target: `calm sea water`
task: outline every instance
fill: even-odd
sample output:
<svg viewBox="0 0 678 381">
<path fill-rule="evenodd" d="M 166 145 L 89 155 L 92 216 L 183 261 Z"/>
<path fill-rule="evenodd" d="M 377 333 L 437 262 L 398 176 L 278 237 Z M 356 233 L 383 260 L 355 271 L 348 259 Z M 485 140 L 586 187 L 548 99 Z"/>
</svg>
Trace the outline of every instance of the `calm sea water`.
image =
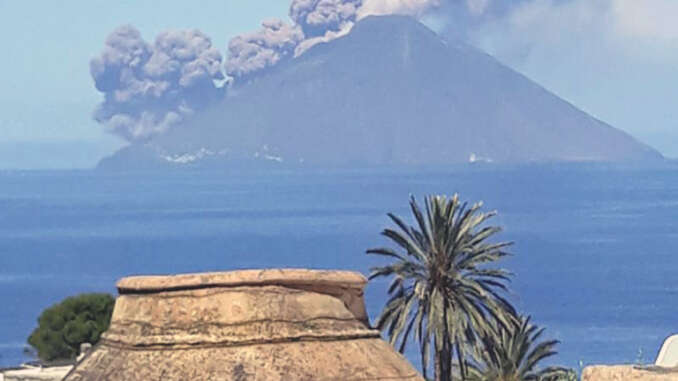
<svg viewBox="0 0 678 381">
<path fill-rule="evenodd" d="M 493 222 L 506 227 L 501 239 L 515 241 L 512 258 L 503 265 L 516 273 L 512 297 L 519 309 L 547 328 L 548 336 L 561 340 L 560 355 L 552 361 L 577 368 L 580 363 L 652 362 L 663 339 L 678 330 L 678 171 L 671 168 L 645 170 L 595 166 L 469 167 L 457 169 L 292 171 L 261 173 L 218 172 L 120 175 L 91 172 L 3 172 L 0 179 L 0 366 L 15 365 L 27 359 L 21 352 L 41 310 L 69 295 L 94 291 L 114 292 L 114 281 L 126 275 L 208 271 L 268 267 L 300 267 L 355 270 L 365 273 L 379 260 L 365 255 L 364 249 L 385 244 L 378 232 L 388 225 L 386 211 L 408 217 L 407 196 L 459 192 L 465 200 L 484 200 L 487 209 L 497 209 L 500 214 Z M 384 299 L 384 282 L 368 287 L 367 300 L 370 316 L 376 317 Z"/>
</svg>

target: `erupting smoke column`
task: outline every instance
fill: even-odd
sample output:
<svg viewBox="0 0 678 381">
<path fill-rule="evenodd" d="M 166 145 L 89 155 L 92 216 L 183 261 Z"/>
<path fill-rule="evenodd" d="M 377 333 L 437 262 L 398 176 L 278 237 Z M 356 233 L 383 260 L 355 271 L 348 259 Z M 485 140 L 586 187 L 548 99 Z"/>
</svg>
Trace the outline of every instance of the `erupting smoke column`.
<svg viewBox="0 0 678 381">
<path fill-rule="evenodd" d="M 152 45 L 143 40 L 138 30 L 131 26 L 122 26 L 112 32 L 107 39 L 102 54 L 90 61 L 90 69 L 96 88 L 104 94 L 105 98 L 95 112 L 95 119 L 106 126 L 109 130 L 131 142 L 145 141 L 165 132 L 182 121 L 189 115 L 203 108 L 214 100 L 222 98 L 222 90 L 215 85 L 215 81 L 224 79 L 221 69 L 223 56 L 213 47 L 210 39 L 198 30 L 167 31 L 160 34 Z"/>
<path fill-rule="evenodd" d="M 225 79 L 222 73 L 223 59 L 218 50 L 212 46 L 211 40 L 198 30 L 181 30 L 162 32 L 152 45 L 143 40 L 138 30 L 131 26 L 121 26 L 108 35 L 102 55 L 91 60 L 90 71 L 97 89 L 104 94 L 104 99 L 95 112 L 95 119 L 105 125 L 107 129 L 131 142 L 145 142 L 183 122 L 189 116 L 224 96 L 225 89 L 215 84 Z M 228 45 L 229 56 L 224 69 L 236 85 L 242 83 L 271 67 L 300 55 L 316 44 L 330 41 L 349 33 L 359 19 L 372 15 L 400 14 L 421 17 L 432 10 L 445 4 L 455 4 L 466 9 L 473 14 L 482 14 L 492 0 L 292 0 L 289 11 L 290 23 L 276 19 L 264 21 L 260 30 L 233 38 Z"/>
<path fill-rule="evenodd" d="M 292 0 L 289 12 L 292 25 L 280 20 L 271 20 L 264 23 L 261 30 L 234 38 L 229 45 L 229 58 L 226 65 L 228 75 L 234 78 L 236 83 L 246 80 L 259 71 L 267 69 L 284 60 L 299 56 L 316 44 L 333 40 L 349 33 L 357 20 L 372 15 L 402 14 L 418 17 L 439 6 L 442 0 Z M 490 0 L 467 0 L 472 2 Z"/>
<path fill-rule="evenodd" d="M 228 47 L 229 53 L 229 59 L 226 65 L 226 73 L 233 78 L 246 78 L 249 74 L 254 73 L 276 64 L 281 60 L 292 56 L 296 47 L 304 38 L 302 30 L 297 26 L 292 26 L 280 20 L 275 19 L 264 21 L 261 30 L 235 37 L 230 42 Z"/>
<path fill-rule="evenodd" d="M 306 37 L 306 39 L 299 44 L 295 50 L 295 56 L 299 56 L 314 45 L 323 42 L 328 42 L 349 33 L 356 21 L 358 9 L 362 6 L 364 0 L 293 0 L 290 9 L 290 18 L 298 25 L 300 25 Z"/>
<path fill-rule="evenodd" d="M 329 31 L 337 31 L 343 29 L 345 24 L 354 22 L 356 18 L 357 10 L 362 6 L 363 0 L 293 0 L 289 12 L 290 17 L 296 24 L 301 26 L 305 34 L 309 38 L 325 35 Z"/>
</svg>

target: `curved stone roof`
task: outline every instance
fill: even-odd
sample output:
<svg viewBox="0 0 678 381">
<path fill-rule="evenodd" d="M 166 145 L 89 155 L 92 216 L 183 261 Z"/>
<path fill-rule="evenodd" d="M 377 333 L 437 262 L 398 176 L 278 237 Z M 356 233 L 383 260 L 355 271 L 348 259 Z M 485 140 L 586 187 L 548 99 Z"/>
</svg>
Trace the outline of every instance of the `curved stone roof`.
<svg viewBox="0 0 678 381">
<path fill-rule="evenodd" d="M 312 285 L 331 287 L 338 287 L 363 288 L 368 281 L 364 276 L 358 273 L 345 271 L 331 271 L 300 269 L 264 269 L 260 270 L 245 270 L 225 272 L 186 274 L 167 276 L 139 276 L 123 278 L 116 284 L 120 294 L 131 293 L 137 293 L 215 287 L 223 287 L 277 285 L 281 286 Z"/>
<path fill-rule="evenodd" d="M 279 380 L 423 380 L 409 363 L 380 338 L 380 333 L 369 326 L 363 298 L 365 278 L 358 273 L 293 269 L 289 270 L 249 270 L 236 272 L 124 278 L 117 284 L 121 294 L 117 300 L 110 327 L 95 350 L 89 355 L 66 377 L 65 381 L 180 380 L 272 381 Z"/>
</svg>

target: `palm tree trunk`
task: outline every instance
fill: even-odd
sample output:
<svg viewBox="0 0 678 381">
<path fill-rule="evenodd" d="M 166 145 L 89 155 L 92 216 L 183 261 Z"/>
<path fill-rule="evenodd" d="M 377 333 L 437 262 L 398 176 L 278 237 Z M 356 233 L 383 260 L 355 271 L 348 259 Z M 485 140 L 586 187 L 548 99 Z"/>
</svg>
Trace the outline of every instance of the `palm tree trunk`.
<svg viewBox="0 0 678 381">
<path fill-rule="evenodd" d="M 441 350 L 435 352 L 434 362 L 435 372 L 435 381 L 452 381 L 451 366 L 452 360 L 451 345 L 447 340 L 442 346 Z"/>
<path fill-rule="evenodd" d="M 434 365 L 435 381 L 443 381 L 442 377 L 441 360 L 441 352 L 437 351 L 436 350 L 434 357 Z"/>
<path fill-rule="evenodd" d="M 452 366 L 452 354 L 449 341 L 446 341 L 443 346 L 442 356 L 441 357 L 443 373 L 443 381 L 452 381 L 451 364 Z"/>
<path fill-rule="evenodd" d="M 440 356 L 441 381 L 452 381 L 452 347 L 447 324 L 444 324 L 444 341 L 442 344 Z M 443 313 L 443 321 L 447 323 L 448 309 L 444 308 Z"/>
</svg>

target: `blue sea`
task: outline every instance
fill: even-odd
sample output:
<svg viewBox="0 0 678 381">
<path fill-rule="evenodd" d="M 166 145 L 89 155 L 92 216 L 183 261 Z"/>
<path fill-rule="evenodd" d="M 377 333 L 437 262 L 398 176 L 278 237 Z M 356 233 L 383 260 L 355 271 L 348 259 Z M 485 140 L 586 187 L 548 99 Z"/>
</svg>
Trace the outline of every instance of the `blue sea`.
<svg viewBox="0 0 678 381">
<path fill-rule="evenodd" d="M 417 169 L 349 169 L 251 172 L 227 171 L 115 174 L 92 171 L 7 171 L 0 174 L 0 366 L 12 366 L 29 359 L 22 351 L 41 311 L 67 296 L 85 292 L 101 291 L 114 293 L 116 280 L 127 275 L 180 273 L 270 267 L 300 267 L 324 269 L 349 269 L 365 273 L 381 260 L 365 255 L 365 249 L 387 243 L 378 233 L 388 225 L 387 211 L 409 218 L 408 196 L 459 193 L 464 200 L 484 200 L 486 209 L 500 212 L 493 222 L 506 228 L 499 238 L 514 241 L 513 256 L 502 264 L 516 274 L 511 286 L 513 302 L 536 323 L 547 328 L 546 336 L 560 340 L 559 355 L 550 362 L 579 368 L 580 364 L 652 362 L 665 336 L 678 332 L 678 168 L 651 169 L 625 168 L 601 165 L 537 165 L 515 167 L 475 166 Z M 385 282 L 372 283 L 367 289 L 367 302 L 370 315 L 375 319 L 385 299 Z M 407 353 L 416 362 L 415 348 Z"/>
</svg>

